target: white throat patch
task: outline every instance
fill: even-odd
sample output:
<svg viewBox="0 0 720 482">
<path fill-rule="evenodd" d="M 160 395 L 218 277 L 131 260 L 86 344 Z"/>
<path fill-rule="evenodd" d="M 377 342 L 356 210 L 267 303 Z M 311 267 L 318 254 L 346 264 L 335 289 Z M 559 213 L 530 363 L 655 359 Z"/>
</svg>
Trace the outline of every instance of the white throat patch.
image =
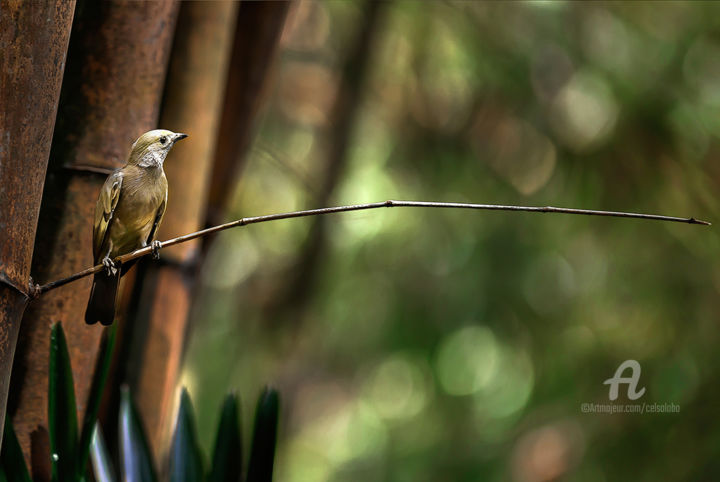
<svg viewBox="0 0 720 482">
<path fill-rule="evenodd" d="M 139 166 L 147 168 L 152 167 L 162 167 L 165 159 L 167 155 L 167 150 L 150 150 L 145 152 L 138 163 Z"/>
</svg>

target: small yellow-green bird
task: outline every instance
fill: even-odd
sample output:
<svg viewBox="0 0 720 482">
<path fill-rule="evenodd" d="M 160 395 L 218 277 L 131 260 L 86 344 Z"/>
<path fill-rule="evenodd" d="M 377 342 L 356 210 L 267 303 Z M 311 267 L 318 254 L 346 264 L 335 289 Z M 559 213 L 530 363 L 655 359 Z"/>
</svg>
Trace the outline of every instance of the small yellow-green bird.
<svg viewBox="0 0 720 482">
<path fill-rule="evenodd" d="M 147 132 L 140 136 L 133 145 L 126 165 L 110 174 L 102 188 L 96 205 L 93 229 L 93 251 L 95 264 L 102 263 L 107 269 L 94 275 L 93 285 L 85 315 L 86 323 L 93 324 L 99 321 L 104 325 L 111 325 L 114 319 L 116 296 L 120 278 L 132 265 L 133 261 L 117 268 L 111 259 L 152 244 L 155 257 L 158 257 L 159 243 L 154 240 L 166 209 L 168 194 L 168 186 L 163 166 L 166 156 L 175 143 L 188 135 L 160 129 Z"/>
</svg>

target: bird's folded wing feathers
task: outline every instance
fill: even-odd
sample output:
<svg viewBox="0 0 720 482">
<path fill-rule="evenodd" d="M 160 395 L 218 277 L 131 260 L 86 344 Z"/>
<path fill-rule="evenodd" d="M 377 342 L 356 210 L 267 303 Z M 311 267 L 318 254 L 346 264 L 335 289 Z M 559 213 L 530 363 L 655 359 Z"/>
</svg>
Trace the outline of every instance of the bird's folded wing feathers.
<svg viewBox="0 0 720 482">
<path fill-rule="evenodd" d="M 157 211 L 153 226 L 149 234 L 147 241 L 147 245 L 156 239 L 157 234 L 157 230 L 164 216 L 167 204 L 167 191 L 165 197 L 163 201 L 159 207 Z"/>
<path fill-rule="evenodd" d="M 123 179 L 123 174 L 121 170 L 117 170 L 108 177 L 101 190 L 96 206 L 93 229 L 93 250 L 96 263 L 100 262 L 102 257 L 108 253 L 102 252 L 107 249 L 106 244 L 110 226 L 113 220 L 115 210 L 119 202 Z"/>
</svg>

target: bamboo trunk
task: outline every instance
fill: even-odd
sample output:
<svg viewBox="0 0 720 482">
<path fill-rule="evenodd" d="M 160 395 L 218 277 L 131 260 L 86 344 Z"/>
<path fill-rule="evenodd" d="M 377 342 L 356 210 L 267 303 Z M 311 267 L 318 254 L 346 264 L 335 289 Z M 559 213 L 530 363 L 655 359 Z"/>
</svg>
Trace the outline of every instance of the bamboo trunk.
<svg viewBox="0 0 720 482">
<path fill-rule="evenodd" d="M 21 319 L 28 300 L 29 277 L 41 197 L 56 116 L 66 54 L 75 5 L 75 1 L 48 1 L 44 2 L 0 2 L 0 228 L 2 232 L 0 244 L 0 441 L 2 438 L 10 378 Z"/>
<path fill-rule="evenodd" d="M 109 171 L 124 164 L 132 142 L 143 132 L 155 128 L 177 9 L 176 3 L 165 1 L 140 3 L 84 3 L 75 19 L 68 57 L 67 73 L 63 84 L 56 134 L 43 200 L 32 270 L 38 281 L 57 279 L 92 264 L 92 228 L 94 209 L 99 190 Z M 85 325 L 83 316 L 89 296 L 90 277 L 72 285 L 47 293 L 32 304 L 23 320 L 12 392 L 15 411 L 13 419 L 25 456 L 32 454 L 34 479 L 46 479 L 50 455 L 47 443 L 47 379 L 50 325 L 58 321 L 63 322 L 71 355 L 76 393 L 81 417 L 87 397 L 102 327 Z"/>
<path fill-rule="evenodd" d="M 275 56 L 290 2 L 259 2 L 245 1 L 241 3 L 228 75 L 223 109 L 215 153 L 208 199 L 206 225 L 211 226 L 222 222 L 226 208 L 244 161 L 244 155 L 250 141 L 256 115 L 262 102 L 269 75 L 269 69 Z M 202 244 L 205 251 L 214 236 L 207 236 Z"/>
<path fill-rule="evenodd" d="M 376 37 L 384 12 L 382 2 L 369 2 L 364 5 L 364 10 L 355 39 L 349 48 L 341 70 L 342 74 L 337 94 L 329 116 L 330 121 L 324 133 L 325 143 L 325 158 L 318 190 L 314 200 L 319 207 L 329 205 L 336 188 L 340 182 L 348 161 L 348 152 L 351 145 L 353 131 L 363 99 L 365 84 L 376 48 Z M 321 216 L 314 218 L 307 238 L 298 254 L 297 259 L 285 276 L 285 284 L 278 288 L 278 294 L 272 297 L 271 304 L 266 307 L 266 318 L 273 324 L 291 322 L 297 325 L 301 323 L 312 293 L 316 287 L 316 282 L 323 254 L 327 251 L 328 240 L 327 231 L 327 217 Z"/>
<path fill-rule="evenodd" d="M 267 81 L 267 73 L 278 44 L 288 5 L 284 2 L 243 2 L 232 6 L 221 3 L 182 4 L 162 118 L 165 127 L 190 134 L 188 149 L 179 150 L 165 168 L 170 186 L 168 210 L 160 230 L 159 240 L 200 229 L 207 219 L 208 203 L 220 192 L 222 200 L 236 182 L 239 161 L 249 139 L 252 122 L 259 106 L 262 89 Z M 199 257 L 198 244 L 192 243 L 164 250 L 160 266 L 149 266 L 136 325 L 141 327 L 131 345 L 129 379 L 136 390 L 141 413 L 147 425 L 157 459 L 161 460 L 168 446 L 177 381 L 184 349 L 193 294 L 192 282 Z M 226 154 L 218 161 L 219 150 Z M 220 213 L 225 209 L 216 208 L 213 212 Z"/>
<path fill-rule="evenodd" d="M 186 2 L 181 5 L 160 124 L 164 128 L 189 134 L 189 139 L 174 150 L 165 165 L 169 186 L 168 207 L 157 237 L 162 240 L 201 229 L 204 219 L 207 191 L 221 108 L 225 80 L 238 4 L 231 2 Z M 157 460 L 161 460 L 169 441 L 176 380 L 178 375 L 192 293 L 192 265 L 197 256 L 198 242 L 191 242 L 162 250 L 160 263 L 148 263 L 138 317 L 133 323 L 142 327 L 135 330 L 130 344 L 132 365 L 127 372 Z"/>
</svg>

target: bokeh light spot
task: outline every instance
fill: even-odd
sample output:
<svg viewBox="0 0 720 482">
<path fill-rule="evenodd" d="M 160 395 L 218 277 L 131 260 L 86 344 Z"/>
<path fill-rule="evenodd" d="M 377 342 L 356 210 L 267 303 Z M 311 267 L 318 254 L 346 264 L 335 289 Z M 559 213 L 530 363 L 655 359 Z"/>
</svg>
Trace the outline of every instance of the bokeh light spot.
<svg viewBox="0 0 720 482">
<path fill-rule="evenodd" d="M 579 152 L 585 151 L 598 146 L 610 136 L 614 129 L 619 113 L 619 108 L 610 87 L 599 75 L 585 71 L 581 71 L 575 74 L 554 100 L 551 110 L 551 122 L 554 130 L 567 146 Z"/>
<path fill-rule="evenodd" d="M 416 363 L 406 356 L 395 354 L 385 359 L 373 372 L 367 381 L 365 387 L 366 398 L 381 417 L 388 419 L 410 418 L 416 415 L 424 408 L 427 398 L 427 390 L 423 373 Z"/>
<path fill-rule="evenodd" d="M 497 358 L 497 350 L 495 338 L 491 330 L 484 326 L 474 325 L 462 328 L 445 337 L 441 344 L 437 354 L 436 363 L 436 373 L 442 387 L 448 394 L 459 396 L 472 394 L 483 388 L 495 374 Z"/>
<path fill-rule="evenodd" d="M 519 439 L 514 450 L 513 459 L 513 470 L 514 480 L 522 482 L 542 482 L 561 479 L 578 463 L 584 451 L 585 445 L 585 437 L 577 423 L 566 421 L 554 422 L 523 434 Z"/>
<path fill-rule="evenodd" d="M 286 446 L 285 450 L 278 454 L 278 469 L 277 480 L 281 482 L 323 482 L 329 479 L 332 469 L 330 462 L 322 453 L 313 449 L 302 442 L 294 441 Z"/>
<path fill-rule="evenodd" d="M 700 95 L 701 100 L 708 104 L 716 106 L 720 104 L 720 42 L 706 37 L 701 37 L 693 43 L 688 50 L 683 63 L 683 72 L 687 81 Z"/>
<path fill-rule="evenodd" d="M 497 368 L 489 381 L 479 392 L 474 395 L 477 412 L 481 415 L 492 418 L 504 418 L 515 414 L 525 407 L 531 395 L 534 383 L 534 370 L 530 359 L 525 351 L 504 346 L 498 351 Z"/>
<path fill-rule="evenodd" d="M 204 269 L 204 281 L 207 285 L 217 288 L 229 288 L 245 280 L 257 267 L 260 257 L 257 249 L 250 236 L 240 230 L 232 230 L 218 237 L 216 244 L 210 251 Z"/>
<path fill-rule="evenodd" d="M 587 18 L 583 26 L 584 41 L 582 46 L 588 56 L 593 59 L 596 63 L 609 69 L 624 73 L 632 67 L 631 39 L 623 22 L 606 9 L 595 9 Z"/>
</svg>

